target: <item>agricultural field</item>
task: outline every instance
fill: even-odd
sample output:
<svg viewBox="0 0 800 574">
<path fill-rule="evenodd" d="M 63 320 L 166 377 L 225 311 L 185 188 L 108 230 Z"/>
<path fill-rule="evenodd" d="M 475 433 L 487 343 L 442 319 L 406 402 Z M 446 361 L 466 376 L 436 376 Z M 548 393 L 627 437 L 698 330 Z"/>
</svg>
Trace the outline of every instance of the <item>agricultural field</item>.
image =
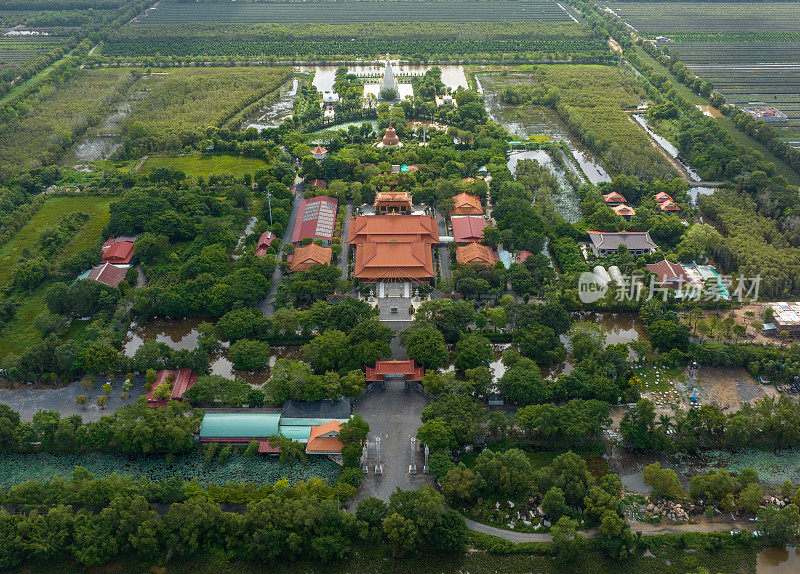
<svg viewBox="0 0 800 574">
<path fill-rule="evenodd" d="M 131 70 L 113 69 L 79 70 L 71 80 L 56 88 L 46 83 L 39 87 L 37 95 L 32 97 L 29 110 L 24 117 L 16 117 L 0 125 L 0 181 L 19 171 L 55 162 L 89 126 L 98 122 L 134 80 Z"/>
<path fill-rule="evenodd" d="M 245 173 L 254 173 L 259 170 L 268 167 L 267 163 L 259 159 L 224 155 L 215 155 L 211 156 L 152 157 L 148 158 L 140 168 L 143 173 L 158 168 L 166 168 L 181 171 L 190 176 L 207 176 L 213 174 L 231 174 L 239 177 Z"/>
<path fill-rule="evenodd" d="M 800 32 L 800 2 L 608 2 L 603 4 L 633 27 L 642 35 L 651 36 L 659 35 L 670 36 L 674 33 L 750 33 L 755 31 L 766 32 Z"/>
<path fill-rule="evenodd" d="M 63 40 L 61 38 L 49 36 L 15 37 L 0 36 L 0 70 L 7 66 L 22 64 L 35 57 L 40 55 L 44 52 L 48 52 L 56 48 L 61 45 Z"/>
<path fill-rule="evenodd" d="M 196 477 L 200 483 L 222 485 L 228 482 L 254 483 L 260 485 L 273 483 L 283 478 L 293 483 L 314 478 L 322 478 L 333 485 L 340 472 L 340 466 L 324 457 L 314 457 L 307 460 L 306 464 L 285 465 L 280 463 L 277 458 L 263 457 L 246 458 L 242 456 L 234 456 L 225 463 L 206 464 L 201 454 L 176 455 L 171 462 L 165 462 L 164 456 L 128 456 L 105 453 L 73 454 L 52 454 L 48 453 L 26 454 L 19 453 L 0 455 L 0 487 L 5 487 L 31 480 L 45 481 L 55 476 L 70 478 L 75 466 L 85 467 L 91 475 L 99 478 L 114 474 L 138 477 L 145 476 L 153 480 L 163 480 L 176 476 L 188 481 Z"/>
<path fill-rule="evenodd" d="M 176 149 L 203 140 L 207 127 L 220 127 L 239 111 L 277 89 L 292 73 L 291 68 L 259 68 L 194 69 L 186 68 L 163 71 L 149 75 L 137 84 L 137 89 L 149 92 L 147 97 L 133 105 L 131 113 L 123 124 L 126 152 L 131 153 L 144 153 L 168 149 Z"/>
<path fill-rule="evenodd" d="M 407 1 L 399 0 L 390 3 L 350 1 L 336 2 L 278 2 L 250 3 L 210 2 L 200 4 L 161 2 L 156 9 L 138 21 L 138 25 L 202 23 L 236 24 L 324 22 L 330 24 L 348 24 L 364 22 L 495 22 L 528 21 L 563 22 L 574 21 L 566 9 L 551 1 L 533 1 L 511 2 L 492 0 L 459 0 L 455 2 L 421 1 Z"/>
<path fill-rule="evenodd" d="M 606 5 L 641 34 L 650 37 L 664 35 L 673 41 L 661 46 L 665 52 L 683 61 L 695 74 L 713 83 L 716 90 L 723 94 L 730 103 L 743 107 L 752 102 L 759 102 L 776 107 L 788 116 L 787 124 L 772 124 L 786 133 L 787 141 L 800 148 L 800 2 L 756 3 L 677 2 L 663 3 L 612 2 Z"/>
<path fill-rule="evenodd" d="M 340 25 L 311 23 L 300 26 L 281 24 L 230 24 L 206 23 L 129 25 L 122 28 L 105 42 L 99 51 L 101 55 L 127 61 L 131 58 L 162 57 L 258 58 L 262 57 L 295 58 L 299 56 L 313 60 L 323 56 L 354 55 L 369 58 L 390 53 L 417 60 L 444 58 L 455 55 L 473 55 L 481 59 L 488 54 L 509 54 L 508 60 L 521 53 L 529 55 L 529 59 L 545 59 L 593 61 L 610 61 L 614 59 L 605 41 L 584 25 L 571 22 L 529 22 L 495 23 L 410 22 L 393 23 L 381 22 Z"/>
</svg>

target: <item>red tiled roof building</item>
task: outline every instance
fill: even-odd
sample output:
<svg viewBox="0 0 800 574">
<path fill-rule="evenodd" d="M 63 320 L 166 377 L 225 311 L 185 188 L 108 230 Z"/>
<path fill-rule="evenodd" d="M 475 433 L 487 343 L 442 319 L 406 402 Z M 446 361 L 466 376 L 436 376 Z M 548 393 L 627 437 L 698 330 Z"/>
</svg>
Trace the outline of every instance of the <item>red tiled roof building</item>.
<svg viewBox="0 0 800 574">
<path fill-rule="evenodd" d="M 290 268 L 292 272 L 300 272 L 309 269 L 312 265 L 319 264 L 326 265 L 330 263 L 332 255 L 332 249 L 329 247 L 325 247 L 312 243 L 305 246 L 297 246 L 291 257 Z"/>
<path fill-rule="evenodd" d="M 148 407 L 157 407 L 166 406 L 170 400 L 182 401 L 183 394 L 190 388 L 193 387 L 197 380 L 197 375 L 190 369 L 181 369 L 177 371 L 169 370 L 162 370 L 158 372 L 156 380 L 146 394 Z M 159 386 L 167 381 L 171 376 L 173 379 L 170 397 L 165 399 L 158 399 L 154 397 L 154 393 Z"/>
<path fill-rule="evenodd" d="M 302 200 L 299 206 L 294 226 L 291 242 L 296 244 L 306 238 L 319 239 L 328 242 L 332 241 L 335 224 L 338 201 L 333 198 L 325 196 L 319 196 Z"/>
<path fill-rule="evenodd" d="M 438 220 L 427 215 L 374 215 L 370 216 L 357 216 L 350 222 L 348 242 L 359 245 L 366 242 L 422 242 L 430 244 L 439 243 L 438 226 Z"/>
<path fill-rule="evenodd" d="M 257 246 L 255 253 L 256 256 L 262 256 L 266 254 L 268 249 L 272 243 L 277 237 L 272 231 L 264 231 L 259 238 Z"/>
<path fill-rule="evenodd" d="M 421 242 L 365 242 L 358 245 L 356 250 L 355 267 L 353 276 L 357 279 L 367 282 L 379 282 L 384 280 L 407 281 L 427 281 L 435 277 L 432 253 L 430 244 Z"/>
<path fill-rule="evenodd" d="M 134 242 L 130 241 L 119 241 L 110 245 L 102 251 L 103 251 L 101 262 L 106 263 L 110 263 L 118 265 L 126 265 L 130 263 L 134 253 Z"/>
<path fill-rule="evenodd" d="M 479 197 L 463 192 L 453 196 L 454 208 L 450 211 L 450 215 L 482 215 L 484 211 Z"/>
<path fill-rule="evenodd" d="M 490 247 L 474 242 L 456 248 L 456 258 L 458 263 L 463 264 L 481 264 L 489 266 L 493 265 L 498 260 L 498 256 Z"/>
<path fill-rule="evenodd" d="M 456 242 L 474 242 L 482 240 L 484 235 L 484 230 L 487 225 L 486 218 L 479 216 L 458 216 L 451 219 L 454 238 Z"/>
<path fill-rule="evenodd" d="M 374 368 L 367 365 L 365 380 L 370 382 L 383 381 L 386 376 L 404 376 L 407 381 L 422 381 L 424 374 L 424 367 L 420 366 L 416 366 L 414 360 L 389 360 L 385 361 L 376 361 Z"/>
<path fill-rule="evenodd" d="M 117 267 L 109 263 L 105 263 L 102 265 L 93 267 L 86 278 L 97 281 L 110 287 L 116 288 L 125 278 L 128 268 Z"/>
</svg>

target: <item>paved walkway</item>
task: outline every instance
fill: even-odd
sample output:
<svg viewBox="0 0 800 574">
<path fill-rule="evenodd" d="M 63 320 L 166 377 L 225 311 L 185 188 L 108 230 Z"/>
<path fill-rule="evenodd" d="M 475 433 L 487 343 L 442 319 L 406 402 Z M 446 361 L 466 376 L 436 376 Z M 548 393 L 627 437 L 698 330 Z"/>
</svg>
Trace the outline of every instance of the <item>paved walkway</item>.
<svg viewBox="0 0 800 574">
<path fill-rule="evenodd" d="M 449 250 L 447 244 L 441 244 L 437 247 L 439 254 L 439 262 L 441 274 L 441 279 L 443 280 L 452 278 Z M 448 235 L 445 216 L 437 211 L 438 230 L 440 237 Z"/>
<path fill-rule="evenodd" d="M 295 195 L 287 227 L 283 235 L 278 253 L 276 266 L 271 279 L 270 288 L 266 297 L 257 306 L 265 316 L 270 317 L 275 312 L 271 303 L 277 293 L 277 289 L 282 280 L 282 273 L 280 267 L 281 254 L 285 246 L 290 243 L 299 206 L 304 197 L 303 192 L 303 183 L 302 180 L 296 183 L 295 190 Z"/>
<path fill-rule="evenodd" d="M 746 530 L 751 531 L 755 530 L 755 524 L 748 521 L 739 521 L 735 522 L 728 522 L 676 525 L 647 524 L 635 522 L 630 524 L 632 532 L 640 532 L 644 535 L 678 534 L 686 532 L 728 532 L 732 530 Z M 469 519 L 465 519 L 467 528 L 474 531 L 492 535 L 515 543 L 530 542 L 552 542 L 552 535 L 548 533 L 525 533 L 502 529 L 479 523 Z M 586 538 L 595 538 L 600 534 L 597 528 L 594 528 L 578 532 Z"/>
<path fill-rule="evenodd" d="M 346 205 L 346 215 L 342 227 L 342 251 L 339 257 L 338 266 L 342 273 L 342 279 L 347 280 L 349 249 L 349 244 L 346 242 L 349 235 L 349 227 L 352 214 L 352 201 Z"/>
<path fill-rule="evenodd" d="M 0 403 L 6 404 L 20 414 L 21 420 L 26 421 L 31 421 L 35 413 L 41 410 L 53 410 L 59 412 L 62 418 L 74 415 L 80 415 L 85 422 L 98 420 L 102 416 L 110 414 L 122 406 L 133 403 L 145 392 L 143 377 L 136 377 L 129 398 L 124 400 L 120 398 L 122 391 L 123 378 L 118 378 L 112 385 L 112 391 L 108 397 L 105 409 L 101 410 L 97 403 L 97 397 L 103 393 L 101 387 L 106 381 L 105 377 L 97 377 L 94 388 L 87 392 L 78 380 L 60 388 L 35 389 L 31 388 L 13 389 L 0 389 Z M 87 395 L 88 399 L 85 410 L 74 400 L 82 394 Z"/>
<path fill-rule="evenodd" d="M 428 404 L 428 400 L 414 390 L 405 390 L 402 382 L 388 381 L 385 390 L 375 390 L 365 396 L 354 405 L 354 413 L 361 415 L 370 424 L 370 434 L 368 438 L 368 451 L 369 473 L 364 476 L 361 490 L 349 505 L 354 507 L 362 499 L 373 496 L 388 502 L 390 495 L 398 488 L 405 490 L 415 490 L 424 485 L 433 483 L 432 475 L 422 473 L 424 460 L 424 456 L 418 451 L 416 458 L 418 474 L 410 476 L 408 469 L 410 462 L 410 440 L 421 424 L 420 416 L 423 409 Z M 380 437 L 384 473 L 379 476 L 374 473 L 376 461 L 376 437 Z"/>
</svg>

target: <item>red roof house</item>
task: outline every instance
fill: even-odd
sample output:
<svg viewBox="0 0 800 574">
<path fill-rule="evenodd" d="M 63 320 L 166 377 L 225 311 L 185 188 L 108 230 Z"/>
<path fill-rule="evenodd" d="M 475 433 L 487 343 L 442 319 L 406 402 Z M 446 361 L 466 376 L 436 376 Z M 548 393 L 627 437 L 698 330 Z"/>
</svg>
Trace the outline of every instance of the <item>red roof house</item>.
<svg viewBox="0 0 800 574">
<path fill-rule="evenodd" d="M 663 287 L 673 289 L 677 289 L 683 285 L 702 285 L 702 280 L 698 281 L 688 273 L 684 267 L 679 263 L 674 263 L 665 259 L 655 264 L 646 264 L 647 269 L 656 275 L 657 282 Z"/>
<path fill-rule="evenodd" d="M 307 270 L 313 265 L 318 264 L 327 265 L 331 262 L 332 250 L 330 247 L 324 247 L 313 243 L 305 246 L 298 246 L 290 257 L 290 268 L 292 272 L 298 272 Z"/>
<path fill-rule="evenodd" d="M 332 241 L 335 224 L 338 201 L 334 198 L 322 196 L 301 200 L 294 226 L 291 242 L 296 243 L 306 238 L 319 239 L 328 242 Z"/>
<path fill-rule="evenodd" d="M 672 197 L 668 194 L 663 192 L 661 192 L 655 195 L 655 201 L 658 203 L 662 203 L 668 201 L 674 201 Z"/>
<path fill-rule="evenodd" d="M 635 210 L 627 205 L 621 204 L 613 207 L 612 206 L 612 210 L 618 215 L 626 219 L 631 217 L 635 215 Z"/>
<path fill-rule="evenodd" d="M 681 210 L 679 206 L 671 200 L 667 200 L 659 204 L 660 209 L 663 211 L 679 211 Z"/>
<path fill-rule="evenodd" d="M 261 256 L 266 254 L 268 248 L 277 237 L 272 231 L 266 231 L 259 237 L 257 248 L 254 255 Z"/>
<path fill-rule="evenodd" d="M 130 263 L 134 253 L 134 242 L 130 241 L 119 241 L 110 245 L 101 251 L 103 254 L 100 262 L 106 263 L 106 262 L 119 265 L 126 265 Z"/>
<path fill-rule="evenodd" d="M 93 267 L 86 278 L 97 281 L 110 287 L 116 288 L 125 278 L 128 268 L 117 267 L 109 263 L 105 263 L 102 265 Z"/>
<path fill-rule="evenodd" d="M 489 266 L 493 265 L 498 260 L 498 256 L 490 247 L 474 242 L 456 248 L 456 258 L 458 263 L 463 264 L 481 264 Z"/>
<path fill-rule="evenodd" d="M 101 250 L 104 251 L 111 246 L 116 243 L 121 242 L 134 242 L 138 239 L 138 235 L 134 235 L 132 236 L 125 236 L 111 237 L 106 240 L 101 247 Z"/>
<path fill-rule="evenodd" d="M 481 215 L 484 213 L 480 199 L 476 196 L 463 192 L 454 196 L 453 195 L 454 207 L 450 212 L 450 215 Z"/>
<path fill-rule="evenodd" d="M 356 250 L 355 267 L 353 276 L 357 279 L 369 282 L 388 280 L 409 281 L 426 281 L 431 279 L 435 276 L 431 246 L 427 243 L 421 242 L 365 242 L 358 245 Z"/>
<path fill-rule="evenodd" d="M 360 245 L 366 242 L 422 242 L 430 244 L 439 242 L 438 227 L 438 220 L 427 215 L 371 215 L 367 216 L 357 216 L 350 222 L 348 242 Z"/>
<path fill-rule="evenodd" d="M 155 381 L 147 393 L 147 407 L 157 407 L 166 406 L 170 400 L 182 401 L 183 394 L 197 382 L 197 375 L 190 369 L 181 369 L 177 371 L 167 370 L 160 370 Z M 154 395 L 156 388 L 170 379 L 172 379 L 172 390 L 169 398 L 165 399 L 156 399 Z"/>
<path fill-rule="evenodd" d="M 327 150 L 323 147 L 319 145 L 317 145 L 312 151 L 312 153 L 313 157 L 317 160 L 321 160 L 325 158 L 327 154 Z"/>
<path fill-rule="evenodd" d="M 488 224 L 485 218 L 481 216 L 458 216 L 451 219 L 454 237 L 456 242 L 474 242 L 482 240 L 484 235 L 484 229 Z"/>
<path fill-rule="evenodd" d="M 621 194 L 617 192 L 611 192 L 611 193 L 603 195 L 605 202 L 609 205 L 616 205 L 621 204 L 626 202 L 626 198 Z"/>
<path fill-rule="evenodd" d="M 407 381 L 422 381 L 424 374 L 424 367 L 420 366 L 416 366 L 414 360 L 388 360 L 386 361 L 376 361 L 374 367 L 366 366 L 366 381 L 382 381 L 387 376 L 404 376 Z"/>
<path fill-rule="evenodd" d="M 340 422 L 335 420 L 324 424 L 311 427 L 309 438 L 306 447 L 306 454 L 339 454 L 344 446 L 339 439 Z"/>
<path fill-rule="evenodd" d="M 517 256 L 517 261 L 518 263 L 523 264 L 527 259 L 529 257 L 532 255 L 532 252 L 525 250 L 521 250 Z"/>
<path fill-rule="evenodd" d="M 380 192 L 376 194 L 374 205 L 378 213 L 402 212 L 407 210 L 411 210 L 413 206 L 412 197 L 410 193 L 404 192 Z"/>
</svg>

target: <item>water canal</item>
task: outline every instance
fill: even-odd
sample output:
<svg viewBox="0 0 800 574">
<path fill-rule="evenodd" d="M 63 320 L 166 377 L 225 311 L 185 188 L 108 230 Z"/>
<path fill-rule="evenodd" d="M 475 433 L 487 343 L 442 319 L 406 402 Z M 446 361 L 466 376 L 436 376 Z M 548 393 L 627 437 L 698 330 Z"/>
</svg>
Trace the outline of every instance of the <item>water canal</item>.
<svg viewBox="0 0 800 574">
<path fill-rule="evenodd" d="M 286 118 L 290 116 L 293 108 L 294 102 L 298 94 L 302 79 L 295 77 L 281 85 L 276 98 L 274 93 L 267 96 L 264 104 L 253 117 L 245 122 L 245 127 L 248 128 L 252 127 L 258 130 L 279 126 Z"/>
</svg>

